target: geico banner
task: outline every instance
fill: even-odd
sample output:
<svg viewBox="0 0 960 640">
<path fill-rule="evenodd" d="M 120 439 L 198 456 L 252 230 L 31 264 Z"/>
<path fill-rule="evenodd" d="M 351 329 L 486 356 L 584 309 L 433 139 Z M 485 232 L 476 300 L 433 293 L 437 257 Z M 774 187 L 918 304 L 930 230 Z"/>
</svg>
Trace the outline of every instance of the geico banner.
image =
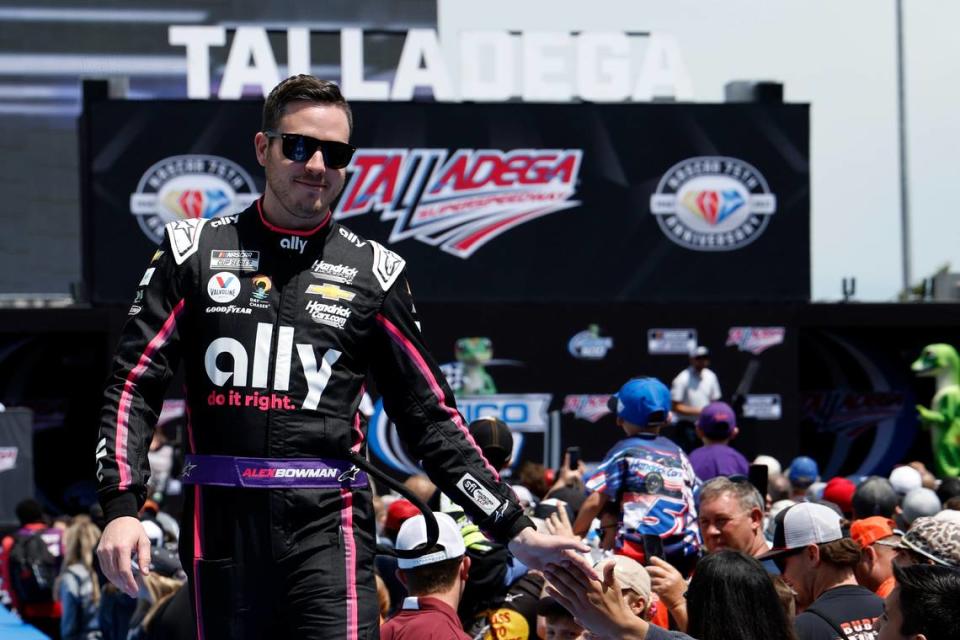
<svg viewBox="0 0 960 640">
<path fill-rule="evenodd" d="M 457 407 L 467 424 L 484 417 L 495 417 L 505 422 L 510 428 L 514 438 L 513 461 L 520 460 L 523 449 L 523 433 L 544 433 L 549 425 L 548 408 L 553 397 L 549 394 L 495 394 L 483 396 L 458 396 Z M 378 458 L 395 470 L 412 474 L 423 472 L 403 444 L 394 425 L 384 410 L 382 400 L 376 403 L 374 413 L 370 420 L 368 431 L 370 448 Z"/>
<path fill-rule="evenodd" d="M 336 218 L 359 235 L 383 243 L 406 259 L 409 279 L 418 300 L 597 302 L 605 301 L 804 300 L 810 295 L 808 109 L 805 105 L 357 103 L 353 105 L 357 151 L 346 171 L 344 189 L 333 210 Z M 259 197 L 264 187 L 263 169 L 257 164 L 251 139 L 260 125 L 260 102 L 106 101 L 89 103 L 83 126 L 85 273 L 95 302 L 126 303 L 167 222 L 188 218 L 210 218 L 238 213 Z"/>
</svg>

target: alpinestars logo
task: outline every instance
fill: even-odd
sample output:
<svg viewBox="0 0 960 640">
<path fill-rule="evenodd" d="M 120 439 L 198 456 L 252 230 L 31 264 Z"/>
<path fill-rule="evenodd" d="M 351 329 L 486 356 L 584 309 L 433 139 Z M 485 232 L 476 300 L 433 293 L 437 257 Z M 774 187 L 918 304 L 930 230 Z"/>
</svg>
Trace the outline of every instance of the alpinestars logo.
<svg viewBox="0 0 960 640">
<path fill-rule="evenodd" d="M 395 221 L 389 240 L 391 244 L 412 237 L 465 260 L 494 238 L 520 225 L 546 215 L 578 206 L 581 202 L 573 200 L 583 152 L 578 149 L 553 150 L 523 149 L 505 152 L 491 149 L 458 149 L 452 155 L 445 149 L 369 149 L 356 152 L 348 169 L 351 173 L 334 215 L 340 219 L 377 211 L 383 221 Z"/>
</svg>

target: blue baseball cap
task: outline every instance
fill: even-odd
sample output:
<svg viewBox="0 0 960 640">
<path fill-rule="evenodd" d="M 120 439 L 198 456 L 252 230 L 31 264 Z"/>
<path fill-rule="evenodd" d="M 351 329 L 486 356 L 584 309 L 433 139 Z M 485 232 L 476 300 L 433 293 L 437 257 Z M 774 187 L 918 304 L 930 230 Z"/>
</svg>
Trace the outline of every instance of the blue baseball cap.
<svg viewBox="0 0 960 640">
<path fill-rule="evenodd" d="M 671 408 L 671 401 L 670 392 L 664 384 L 655 378 L 636 378 L 628 380 L 614 396 L 616 400 L 616 412 L 617 416 L 635 425 L 644 426 L 648 424 L 650 416 L 657 412 L 662 412 L 665 421 Z"/>
<path fill-rule="evenodd" d="M 816 461 L 807 456 L 799 456 L 794 459 L 791 464 L 788 471 L 788 478 L 794 486 L 806 487 L 816 482 L 819 477 L 819 469 Z"/>
</svg>

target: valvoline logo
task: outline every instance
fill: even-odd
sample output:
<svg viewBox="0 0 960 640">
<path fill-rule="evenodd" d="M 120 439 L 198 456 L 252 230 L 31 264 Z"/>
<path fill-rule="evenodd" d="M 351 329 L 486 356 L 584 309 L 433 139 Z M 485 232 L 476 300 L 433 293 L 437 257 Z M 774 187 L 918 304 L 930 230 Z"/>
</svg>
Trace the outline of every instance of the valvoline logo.
<svg viewBox="0 0 960 640">
<path fill-rule="evenodd" d="M 394 243 L 412 237 L 465 260 L 492 239 L 520 225 L 546 215 L 578 206 L 581 202 L 573 200 L 583 152 L 577 149 L 552 150 L 526 149 L 507 151 L 488 149 L 458 149 L 451 155 L 447 149 L 359 149 L 348 168 L 350 175 L 334 215 L 340 219 L 377 211 L 382 221 L 394 220 L 389 242 Z"/>
</svg>

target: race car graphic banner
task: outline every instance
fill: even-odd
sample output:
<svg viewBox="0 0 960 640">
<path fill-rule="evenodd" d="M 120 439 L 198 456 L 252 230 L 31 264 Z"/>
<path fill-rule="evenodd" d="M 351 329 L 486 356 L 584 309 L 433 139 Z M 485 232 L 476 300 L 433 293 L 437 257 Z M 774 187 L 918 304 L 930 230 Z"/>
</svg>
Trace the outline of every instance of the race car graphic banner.
<svg viewBox="0 0 960 640">
<path fill-rule="evenodd" d="M 334 217 L 362 237 L 377 241 L 407 260 L 407 273 L 418 301 L 538 301 L 559 302 L 726 300 L 806 300 L 809 296 L 809 121 L 807 105 L 573 104 L 357 103 L 353 105 L 355 128 L 351 142 L 359 147 L 346 171 L 343 192 L 334 207 Z M 169 221 L 234 215 L 261 196 L 266 181 L 254 155 L 253 136 L 260 126 L 262 102 L 143 101 L 91 101 L 82 120 L 85 279 L 95 302 L 127 303 L 136 285 L 134 273 L 142 270 Z"/>
</svg>

